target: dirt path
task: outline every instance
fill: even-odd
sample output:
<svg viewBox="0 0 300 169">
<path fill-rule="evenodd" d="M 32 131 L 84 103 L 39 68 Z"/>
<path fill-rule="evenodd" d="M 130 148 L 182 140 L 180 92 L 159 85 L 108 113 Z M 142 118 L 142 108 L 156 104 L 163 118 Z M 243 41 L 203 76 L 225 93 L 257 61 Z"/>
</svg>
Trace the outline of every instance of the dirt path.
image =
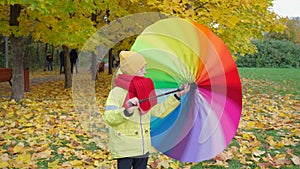
<svg viewBox="0 0 300 169">
<path fill-rule="evenodd" d="M 55 81 L 64 80 L 65 77 L 62 73 L 60 76 L 59 72 L 37 72 L 39 73 L 34 73 L 29 75 L 29 89 L 30 87 L 31 86 L 41 84 L 47 82 Z M 4 97 L 6 98 L 10 97 L 12 88 L 8 82 L 4 82 L 0 83 L 0 97 Z"/>
<path fill-rule="evenodd" d="M 46 82 L 53 81 L 63 80 L 65 76 L 63 75 L 55 74 L 52 74 L 48 75 L 40 77 L 34 77 L 30 78 L 29 83 L 30 81 L 30 85 L 34 85 L 39 84 Z"/>
</svg>

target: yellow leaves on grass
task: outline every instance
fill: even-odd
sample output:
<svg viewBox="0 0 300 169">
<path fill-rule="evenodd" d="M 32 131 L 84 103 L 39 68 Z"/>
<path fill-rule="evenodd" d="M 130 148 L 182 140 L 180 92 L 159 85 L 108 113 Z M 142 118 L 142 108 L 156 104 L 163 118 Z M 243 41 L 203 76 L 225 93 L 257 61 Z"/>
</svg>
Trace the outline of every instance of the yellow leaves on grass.
<svg viewBox="0 0 300 169">
<path fill-rule="evenodd" d="M 34 163 L 31 159 L 31 154 L 28 152 L 22 151 L 24 150 L 23 148 L 19 151 L 23 153 L 16 152 L 14 153 L 19 153 L 13 156 L 12 156 L 7 153 L 2 154 L 0 157 L 0 168 L 14 167 L 15 168 L 29 168 L 34 165 Z"/>
<path fill-rule="evenodd" d="M 257 92 L 259 88 L 263 86 L 273 86 L 269 82 L 252 80 L 251 87 L 258 89 L 253 90 L 248 86 L 249 79 L 243 79 L 244 86 L 243 90 L 246 91 L 243 97 L 243 110 L 238 132 L 235 138 L 239 145 L 239 151 L 242 155 L 237 157 L 243 165 L 255 164 L 263 168 L 268 168 L 272 167 L 279 168 L 286 165 L 297 165 L 297 156 L 293 154 L 293 147 L 297 147 L 299 143 L 299 129 L 296 125 L 300 123 L 299 105 L 299 101 L 291 99 L 290 95 L 282 96 L 274 94 L 270 95 L 262 92 L 262 93 Z M 257 93 L 253 94 L 255 90 Z"/>
<path fill-rule="evenodd" d="M 279 149 L 284 146 L 285 146 L 283 142 L 279 141 L 280 142 L 274 141 L 274 137 L 272 136 L 270 136 L 266 138 L 266 142 L 269 143 L 270 147 L 268 148 L 273 149 Z"/>
<path fill-rule="evenodd" d="M 116 160 L 110 160 L 110 154 L 107 148 L 108 142 L 107 127 L 101 122 L 101 118 L 91 112 L 83 115 L 75 112 L 71 89 L 63 89 L 63 78 L 59 78 L 54 81 L 42 83 L 30 86 L 30 92 L 26 93 L 26 98 L 20 103 L 3 98 L 0 99 L 0 168 L 112 168 L 116 168 Z M 295 149 L 299 146 L 300 138 L 299 122 L 300 124 L 299 101 L 291 99 L 290 95 L 284 96 L 272 95 L 256 92 L 244 86 L 243 103 L 243 110 L 238 131 L 230 145 L 213 159 L 199 163 L 206 168 L 212 168 L 215 166 L 221 166 L 227 168 L 231 168 L 232 161 L 236 161 L 245 168 L 250 165 L 260 168 L 279 168 L 283 166 L 289 165 L 293 167 L 300 165 L 299 152 Z M 155 153 L 150 155 L 149 164 L 150 168 L 188 168 L 193 165 L 199 165 L 196 163 L 181 163 L 159 153 Z M 106 98 L 110 89 L 111 76 L 102 74 L 96 82 L 95 95 L 100 114 L 104 111 Z M 243 79 L 244 84 L 252 84 L 250 80 Z M 97 132 L 91 132 L 83 127 L 85 124 L 87 128 Z M 81 110 L 85 111 L 91 109 L 88 106 Z M 260 82 L 254 81 L 257 88 Z M 271 84 L 265 83 L 261 85 L 269 85 Z M 94 128 L 91 124 L 98 126 Z"/>
<path fill-rule="evenodd" d="M 31 156 L 31 154 L 29 153 L 23 152 L 21 155 L 20 153 L 16 159 L 16 164 L 15 162 L 14 167 L 19 168 L 25 168 L 31 165 L 32 165 Z"/>
<path fill-rule="evenodd" d="M 98 168 L 94 164 L 100 163 L 102 167 L 114 166 L 115 161 L 108 161 L 108 151 L 97 146 L 99 144 L 94 142 L 92 138 L 82 129 L 78 116 L 75 112 L 72 97 L 72 89 L 64 89 L 63 81 L 56 77 L 56 81 L 48 82 L 39 82 L 42 84 L 30 85 L 30 92 L 24 94 L 26 98 L 19 103 L 1 97 L 0 120 L 0 168 L 65 168 L 70 168 L 75 167 L 82 168 Z M 103 105 L 105 100 L 103 96 L 107 90 L 102 90 L 98 97 L 103 97 L 99 100 Z M 103 136 L 102 139 L 109 139 Z"/>
<path fill-rule="evenodd" d="M 242 115 L 243 115 L 241 120 L 240 127 L 244 127 L 248 129 L 276 129 L 274 130 L 285 128 L 294 128 L 293 122 L 296 118 L 300 116 L 297 112 L 297 100 L 287 100 L 279 96 L 274 97 L 266 94 L 262 94 L 256 97 L 249 97 L 248 95 L 244 95 L 243 102 L 243 110 Z"/>
<path fill-rule="evenodd" d="M 170 168 L 174 168 L 175 169 L 180 168 L 179 163 L 178 161 L 173 160 L 170 158 L 161 154 L 162 153 L 156 153 L 154 157 L 149 159 L 150 165 L 151 168 L 160 169 Z M 187 166 L 189 166 L 188 164 Z"/>
</svg>

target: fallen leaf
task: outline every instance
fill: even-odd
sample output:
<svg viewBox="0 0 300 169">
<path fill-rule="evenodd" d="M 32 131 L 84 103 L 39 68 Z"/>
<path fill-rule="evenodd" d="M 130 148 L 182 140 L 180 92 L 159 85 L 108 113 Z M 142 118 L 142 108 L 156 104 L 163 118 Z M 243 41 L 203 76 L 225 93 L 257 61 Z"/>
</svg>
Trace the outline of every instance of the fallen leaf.
<svg viewBox="0 0 300 169">
<path fill-rule="evenodd" d="M 24 151 L 24 143 L 21 142 L 17 144 L 13 149 L 13 154 L 19 153 Z"/>
<path fill-rule="evenodd" d="M 18 165 L 19 164 L 31 164 L 32 163 L 31 160 L 31 154 L 24 152 L 23 153 L 18 155 L 16 159 Z"/>
<path fill-rule="evenodd" d="M 75 161 L 70 161 L 70 164 L 73 166 L 82 166 L 83 162 L 79 160 L 73 160 Z"/>
<path fill-rule="evenodd" d="M 297 156 L 293 156 L 291 159 L 294 164 L 296 165 L 300 165 L 300 158 Z"/>
<path fill-rule="evenodd" d="M 48 167 L 52 169 L 56 169 L 60 168 L 59 163 L 59 159 L 54 160 L 56 161 L 50 162 L 48 163 Z"/>
<path fill-rule="evenodd" d="M 11 165 L 9 163 L 5 161 L 1 161 L 0 164 L 0 168 L 7 168 Z"/>
<path fill-rule="evenodd" d="M 253 154 L 256 156 L 260 156 L 266 153 L 264 152 L 266 151 L 256 150 L 252 152 L 254 153 Z"/>
</svg>

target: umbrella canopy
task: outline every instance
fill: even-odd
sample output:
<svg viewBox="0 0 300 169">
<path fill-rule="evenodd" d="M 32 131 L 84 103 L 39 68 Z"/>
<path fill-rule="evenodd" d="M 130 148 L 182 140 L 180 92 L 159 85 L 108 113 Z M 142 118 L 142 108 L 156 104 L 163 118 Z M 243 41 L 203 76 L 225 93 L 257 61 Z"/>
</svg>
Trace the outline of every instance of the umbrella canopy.
<svg viewBox="0 0 300 169">
<path fill-rule="evenodd" d="M 177 88 L 181 84 L 189 82 L 191 86 L 190 90 L 186 95 L 181 98 L 181 104 L 173 112 L 163 119 L 154 116 L 151 121 L 151 136 L 152 144 L 157 150 L 162 152 L 168 156 L 181 161 L 188 162 L 198 162 L 212 158 L 224 150 L 228 145 L 236 133 L 241 115 L 242 105 L 242 92 L 240 80 L 235 62 L 234 61 L 223 41 L 207 28 L 195 22 L 178 18 L 167 18 L 159 21 L 147 27 L 137 38 L 131 49 L 133 51 L 138 52 L 146 57 L 147 63 L 146 69 L 148 73 L 145 75 L 153 80 L 157 94 L 164 93 Z M 158 98 L 158 103 L 163 101 L 166 97 Z"/>
</svg>

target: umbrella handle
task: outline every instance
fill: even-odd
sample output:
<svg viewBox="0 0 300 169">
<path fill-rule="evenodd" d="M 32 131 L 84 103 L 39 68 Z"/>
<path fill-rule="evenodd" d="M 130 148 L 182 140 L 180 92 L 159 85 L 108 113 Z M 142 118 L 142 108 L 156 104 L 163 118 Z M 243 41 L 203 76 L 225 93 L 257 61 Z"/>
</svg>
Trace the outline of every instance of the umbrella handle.
<svg viewBox="0 0 300 169">
<path fill-rule="evenodd" d="M 145 101 L 149 100 L 163 96 L 173 93 L 184 90 L 184 86 L 181 86 L 181 87 L 175 90 L 168 92 L 155 96 L 140 100 L 139 99 L 139 103 L 141 103 Z M 129 105 L 130 107 L 135 106 L 133 103 L 129 102 Z"/>
</svg>

